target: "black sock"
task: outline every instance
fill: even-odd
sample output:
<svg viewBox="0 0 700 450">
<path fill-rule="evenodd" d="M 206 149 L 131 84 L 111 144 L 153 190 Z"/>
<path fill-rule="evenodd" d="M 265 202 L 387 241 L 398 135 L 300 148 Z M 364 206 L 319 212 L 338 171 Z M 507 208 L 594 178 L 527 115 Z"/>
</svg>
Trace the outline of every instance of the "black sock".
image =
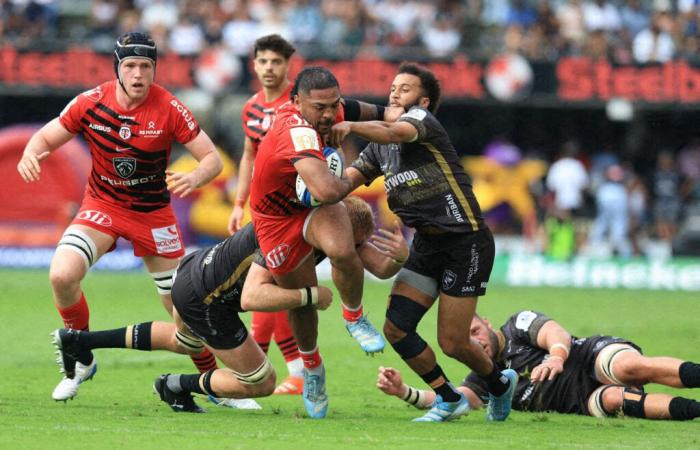
<svg viewBox="0 0 700 450">
<path fill-rule="evenodd" d="M 449 402 L 455 402 L 460 400 L 461 398 L 460 394 L 456 390 L 453 385 L 449 382 L 445 382 L 445 383 L 433 389 L 437 394 L 441 396 L 444 401 Z"/>
<path fill-rule="evenodd" d="M 168 386 L 172 391 L 178 392 L 177 388 L 174 388 L 176 384 L 179 384 L 180 392 L 184 391 L 190 393 L 207 394 L 200 387 L 199 380 L 202 375 L 200 374 L 194 374 L 190 375 L 170 375 L 168 378 Z M 171 387 L 171 381 L 173 384 Z"/>
<path fill-rule="evenodd" d="M 131 347 L 137 350 L 148 351 L 152 351 L 151 340 L 151 332 L 152 322 L 148 322 L 144 323 L 141 323 L 133 326 L 132 331 L 132 343 Z"/>
<path fill-rule="evenodd" d="M 693 400 L 680 397 L 674 397 L 669 404 L 669 412 L 673 420 L 691 420 L 700 416 L 700 402 Z"/>
<path fill-rule="evenodd" d="M 89 366 L 93 362 L 94 356 L 90 349 L 82 345 L 82 340 L 83 336 L 90 333 L 88 328 L 84 328 L 81 332 L 79 343 L 80 349 L 78 353 L 77 359 L 82 365 Z"/>
<path fill-rule="evenodd" d="M 90 350 L 100 348 L 126 348 L 126 335 L 127 327 L 117 329 L 101 331 L 81 333 L 79 343 L 81 350 Z"/>
<path fill-rule="evenodd" d="M 686 387 L 691 388 L 700 387 L 700 365 L 692 362 L 688 361 L 681 364 L 679 368 L 679 376 L 682 384 Z"/>
<path fill-rule="evenodd" d="M 490 374 L 485 376 L 481 376 L 482 379 L 485 380 L 488 386 L 489 393 L 497 397 L 502 396 L 509 389 L 510 382 L 505 376 L 504 377 L 495 365 L 493 370 Z"/>
</svg>

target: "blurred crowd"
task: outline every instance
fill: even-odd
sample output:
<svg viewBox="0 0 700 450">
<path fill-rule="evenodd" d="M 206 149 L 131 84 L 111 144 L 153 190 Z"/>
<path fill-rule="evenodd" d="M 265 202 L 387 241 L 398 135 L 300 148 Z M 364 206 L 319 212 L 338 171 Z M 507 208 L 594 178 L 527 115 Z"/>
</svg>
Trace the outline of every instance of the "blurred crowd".
<svg viewBox="0 0 700 450">
<path fill-rule="evenodd" d="M 677 152 L 666 148 L 658 153 L 655 165 L 640 174 L 631 162 L 623 160 L 613 150 L 586 154 L 575 139 L 565 142 L 555 160 L 543 171 L 521 180 L 526 183 L 533 201 L 525 208 L 503 196 L 503 203 L 485 207 L 487 220 L 495 232 L 512 233 L 520 230 L 553 259 L 567 260 L 577 255 L 599 256 L 604 257 L 615 255 L 625 258 L 656 252 L 655 256 L 667 256 L 688 251 L 691 255 L 697 250 L 679 241 L 679 234 L 687 223 L 700 220 L 700 139 L 695 138 Z M 527 162 L 517 147 L 507 142 L 496 141 L 484 150 L 484 156 L 510 171 L 510 190 L 520 189 L 513 181 L 522 170 L 517 169 Z M 493 173 L 485 174 L 473 172 L 477 196 L 488 199 L 489 192 L 480 189 L 482 177 L 494 179 Z M 656 242 L 656 248 L 648 248 L 649 242 Z"/>
<path fill-rule="evenodd" d="M 109 46 L 116 35 L 124 31 L 138 29 L 149 31 L 157 39 L 161 49 L 183 55 L 199 54 L 206 46 L 224 46 L 240 56 L 247 55 L 254 40 L 259 36 L 275 32 L 291 40 L 304 55 L 343 58 L 364 54 L 397 59 L 406 57 L 447 58 L 462 51 L 473 57 L 486 57 L 500 51 L 516 51 L 531 59 L 552 61 L 567 55 L 587 55 L 593 57 L 606 57 L 621 63 L 663 62 L 675 57 L 691 59 L 700 56 L 700 3 L 696 0 L 156 0 L 0 0 L 0 42 L 9 41 L 20 45 L 85 40 L 101 50 Z"/>
</svg>

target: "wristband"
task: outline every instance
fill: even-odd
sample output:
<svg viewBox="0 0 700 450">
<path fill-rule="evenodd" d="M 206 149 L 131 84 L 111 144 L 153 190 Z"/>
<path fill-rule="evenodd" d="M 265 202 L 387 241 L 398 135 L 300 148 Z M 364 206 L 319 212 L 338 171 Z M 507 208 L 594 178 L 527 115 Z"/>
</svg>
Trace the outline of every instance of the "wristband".
<svg viewBox="0 0 700 450">
<path fill-rule="evenodd" d="M 301 296 L 301 307 L 316 305 L 318 302 L 318 288 L 315 286 L 311 287 L 307 287 L 299 289 Z"/>
<path fill-rule="evenodd" d="M 242 199 L 236 199 L 234 202 L 234 206 L 243 208 L 245 206 L 246 202 L 246 200 Z"/>
<path fill-rule="evenodd" d="M 403 266 L 403 265 L 406 261 L 406 259 L 401 260 L 394 258 L 392 258 L 392 260 L 396 265 Z"/>
<path fill-rule="evenodd" d="M 563 349 L 565 353 L 567 358 L 569 356 L 570 352 L 569 348 L 564 344 L 560 343 L 555 343 L 549 347 L 548 351 L 551 355 L 553 349 L 558 348 Z M 564 359 L 562 356 L 562 360 Z"/>
</svg>

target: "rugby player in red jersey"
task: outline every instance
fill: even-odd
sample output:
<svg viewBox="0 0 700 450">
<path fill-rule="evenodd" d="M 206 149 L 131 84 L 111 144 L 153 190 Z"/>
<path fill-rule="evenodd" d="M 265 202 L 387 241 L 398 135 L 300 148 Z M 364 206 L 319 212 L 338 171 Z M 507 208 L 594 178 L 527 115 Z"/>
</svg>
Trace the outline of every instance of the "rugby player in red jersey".
<svg viewBox="0 0 700 450">
<path fill-rule="evenodd" d="M 383 350 L 384 340 L 362 313 L 363 268 L 352 240 L 352 229 L 345 207 L 337 203 L 347 195 L 351 186 L 347 179 L 334 176 L 328 169 L 323 152 L 323 135 L 327 134 L 335 120 L 342 101 L 338 83 L 332 72 L 320 67 L 307 67 L 297 76 L 294 89 L 294 102 L 278 108 L 274 122 L 258 150 L 251 186 L 251 209 L 256 235 L 270 271 L 280 288 L 295 289 L 318 285 L 312 253 L 313 247 L 321 250 L 328 256 L 333 268 L 333 280 L 340 294 L 348 330 L 367 353 L 372 353 Z M 317 311 L 312 308 L 299 308 L 289 312 L 292 327 L 304 360 L 304 402 L 309 416 L 317 418 L 325 417 L 328 403 L 325 387 L 325 372 L 317 346 Z M 298 200 L 295 189 L 297 174 L 301 176 L 313 198 L 326 205 L 313 209 L 306 207 Z"/>
<path fill-rule="evenodd" d="M 125 33 L 116 40 L 114 66 L 117 78 L 79 95 L 68 104 L 58 116 L 32 135 L 16 168 L 26 183 L 40 180 L 41 163 L 53 151 L 81 132 L 88 144 L 94 162 L 81 208 L 60 240 L 51 263 L 49 275 L 54 301 L 66 327 L 86 331 L 89 326 L 89 310 L 80 284 L 89 268 L 114 247 L 119 236 L 132 242 L 135 255 L 141 257 L 153 279 L 165 308 L 172 313 L 171 289 L 173 273 L 184 251 L 180 230 L 169 202 L 171 193 L 183 197 L 212 179 L 222 170 L 222 163 L 213 143 L 187 108 L 172 94 L 154 82 L 157 54 L 155 43 L 146 33 Z M 80 354 L 75 369 L 66 375 L 53 392 L 54 400 L 66 400 L 75 396 L 81 383 L 95 375 L 96 364 L 91 351 Z M 193 171 L 182 173 L 166 170 L 173 141 L 181 143 L 200 162 Z M 205 350 L 191 357 L 202 372 L 216 367 L 216 361 L 210 351 Z"/>
</svg>

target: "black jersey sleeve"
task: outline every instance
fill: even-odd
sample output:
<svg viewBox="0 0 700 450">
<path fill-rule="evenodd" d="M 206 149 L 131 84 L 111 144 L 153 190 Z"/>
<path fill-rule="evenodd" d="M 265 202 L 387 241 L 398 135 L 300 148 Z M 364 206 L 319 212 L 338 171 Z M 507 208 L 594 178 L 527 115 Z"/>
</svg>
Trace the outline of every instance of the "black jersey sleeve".
<svg viewBox="0 0 700 450">
<path fill-rule="evenodd" d="M 416 141 L 421 142 L 426 141 L 430 133 L 431 126 L 433 121 L 437 121 L 431 113 L 425 109 L 420 107 L 412 107 L 409 111 L 403 114 L 398 120 L 400 122 L 407 122 L 414 126 L 418 133 Z"/>
<path fill-rule="evenodd" d="M 517 313 L 510 317 L 508 321 L 503 325 L 502 330 L 507 339 L 515 342 L 527 344 L 537 348 L 537 336 L 543 325 L 551 319 L 547 316 L 538 312 L 528 310 L 524 310 Z"/>
<path fill-rule="evenodd" d="M 382 175 L 380 159 L 379 158 L 379 145 L 371 142 L 360 154 L 358 158 L 350 165 L 360 172 L 367 180 L 366 184 L 368 184 L 378 177 Z"/>
</svg>

